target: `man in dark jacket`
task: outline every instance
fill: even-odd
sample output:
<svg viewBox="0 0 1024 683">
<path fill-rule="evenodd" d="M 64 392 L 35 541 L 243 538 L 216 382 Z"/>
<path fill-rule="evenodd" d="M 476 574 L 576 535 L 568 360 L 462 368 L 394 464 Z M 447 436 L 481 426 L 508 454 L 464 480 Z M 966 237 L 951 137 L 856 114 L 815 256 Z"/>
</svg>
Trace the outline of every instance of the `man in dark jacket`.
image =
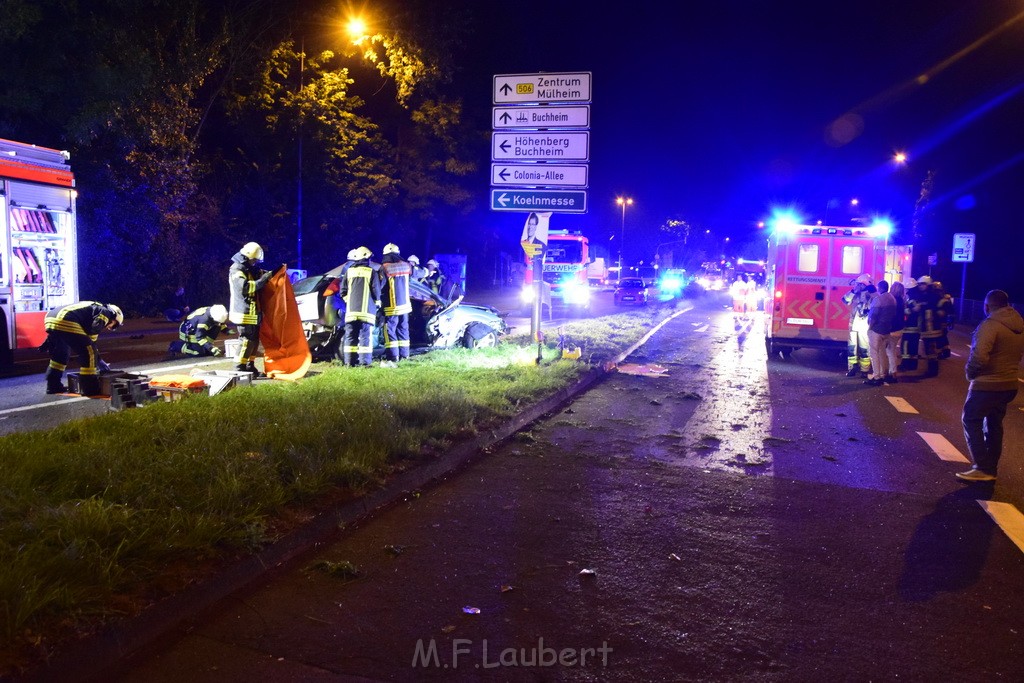
<svg viewBox="0 0 1024 683">
<path fill-rule="evenodd" d="M 1018 369 L 1024 354 L 1024 319 L 1010 306 L 1007 293 L 1001 290 L 991 290 L 986 296 L 984 306 L 987 316 L 975 330 L 965 372 L 970 384 L 962 415 L 964 432 L 973 465 L 970 470 L 955 475 L 965 481 L 992 481 L 996 479 L 997 466 L 1002 452 L 1003 431 L 1002 422 L 1008 406 L 1018 394 Z"/>
<path fill-rule="evenodd" d="M 47 386 L 46 393 L 51 394 L 63 393 L 68 390 L 61 382 L 72 350 L 78 355 L 80 362 L 80 376 L 83 380 L 82 393 L 96 393 L 100 389 L 97 377 L 99 370 L 108 370 L 109 366 L 101 360 L 96 342 L 100 333 L 115 329 L 123 324 L 124 317 L 120 308 L 115 305 L 89 301 L 82 301 L 52 311 L 45 316 L 44 325 L 48 337 L 43 346 L 49 352 L 50 360 L 46 375 Z"/>
<path fill-rule="evenodd" d="M 209 307 L 202 307 L 191 313 L 181 324 L 179 328 L 179 340 L 172 341 L 168 348 L 168 355 L 172 358 L 179 354 L 191 356 L 222 356 L 221 350 L 213 343 L 225 329 L 228 317 L 227 309 L 222 305 L 216 304 Z"/>
<path fill-rule="evenodd" d="M 408 358 L 410 349 L 409 316 L 412 310 L 409 292 L 409 283 L 412 273 L 412 266 L 401 257 L 399 247 L 391 242 L 383 248 L 383 261 L 381 267 L 382 300 L 386 326 L 384 332 L 385 356 L 381 363 L 382 367 L 393 367 L 399 360 Z"/>
<path fill-rule="evenodd" d="M 371 252 L 367 247 L 359 247 L 353 254 L 355 261 L 346 271 L 341 283 L 340 293 L 345 305 L 345 333 L 342 343 L 342 351 L 343 363 L 347 366 L 368 366 L 372 364 L 372 332 L 381 300 L 381 288 L 380 277 L 370 262 Z"/>
</svg>

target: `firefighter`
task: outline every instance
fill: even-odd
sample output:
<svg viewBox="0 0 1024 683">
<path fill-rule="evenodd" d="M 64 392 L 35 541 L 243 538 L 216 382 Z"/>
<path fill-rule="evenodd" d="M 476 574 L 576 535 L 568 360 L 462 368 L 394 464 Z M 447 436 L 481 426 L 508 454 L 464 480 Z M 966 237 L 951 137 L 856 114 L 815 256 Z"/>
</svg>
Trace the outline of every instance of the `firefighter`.
<svg viewBox="0 0 1024 683">
<path fill-rule="evenodd" d="M 381 300 L 381 284 L 379 275 L 370 263 L 371 251 L 365 247 L 360 247 L 354 251 L 355 262 L 347 269 L 341 284 L 340 292 L 346 308 L 344 317 L 345 329 L 342 350 L 343 363 L 347 366 L 370 366 L 372 362 L 372 353 L 373 349 L 371 335 Z"/>
<path fill-rule="evenodd" d="M 944 290 L 941 282 L 935 281 L 932 286 L 938 300 L 936 306 L 936 323 L 939 333 L 937 341 L 937 354 L 939 359 L 945 359 L 951 356 L 948 334 L 954 323 L 954 300 L 950 294 Z"/>
<path fill-rule="evenodd" d="M 226 328 L 228 317 L 227 309 L 222 305 L 216 304 L 209 307 L 202 307 L 189 314 L 179 327 L 179 340 L 172 341 L 168 348 L 168 355 L 172 360 L 179 354 L 190 356 L 222 356 L 222 351 L 213 343 Z"/>
<path fill-rule="evenodd" d="M 440 269 L 439 263 L 434 259 L 430 259 L 426 264 L 427 273 L 422 280 L 425 285 L 429 287 L 432 291 L 443 299 L 445 298 L 442 292 L 444 289 L 447 278 Z"/>
<path fill-rule="evenodd" d="M 848 354 L 848 366 L 847 377 L 853 377 L 859 374 L 866 378 L 871 371 L 871 365 L 869 355 L 868 329 L 867 316 L 870 302 L 875 290 L 871 276 L 865 273 L 859 276 L 851 282 L 853 289 L 842 298 L 850 307 Z"/>
<path fill-rule="evenodd" d="M 420 282 L 422 282 L 428 273 L 427 269 L 421 266 L 418 256 L 414 255 L 409 255 L 408 262 L 412 269 L 411 279 Z"/>
<path fill-rule="evenodd" d="M 255 365 L 254 361 L 259 345 L 259 330 L 261 315 L 258 293 L 266 284 L 273 273 L 260 268 L 264 255 L 262 247 L 257 242 L 248 242 L 233 256 L 228 276 L 230 296 L 229 311 L 229 321 L 237 326 L 240 342 L 236 365 L 237 370 L 250 373 L 256 376 L 260 374 Z"/>
<path fill-rule="evenodd" d="M 938 314 L 939 302 L 939 297 L 933 286 L 933 282 L 930 276 L 923 276 L 917 279 L 917 286 L 915 296 L 916 306 L 919 316 L 919 321 L 922 355 L 926 362 L 925 377 L 934 377 L 938 375 L 938 346 L 942 332 L 939 328 Z"/>
<path fill-rule="evenodd" d="M 408 358 L 410 349 L 409 316 L 412 310 L 409 292 L 409 283 L 412 273 L 412 266 L 401 257 L 399 247 L 392 242 L 384 246 L 381 270 L 382 300 L 386 325 L 384 330 L 385 352 L 381 363 L 382 367 L 394 367 L 398 361 Z"/>
<path fill-rule="evenodd" d="M 83 394 L 91 394 L 99 392 L 98 371 L 109 371 L 109 365 L 101 360 L 96 342 L 100 333 L 115 329 L 123 324 L 125 318 L 119 306 L 91 301 L 83 301 L 50 311 L 43 320 L 47 338 L 42 347 L 50 356 L 49 366 L 46 372 L 47 394 L 65 393 L 67 389 L 61 382 L 72 350 L 78 355 L 80 363 L 80 376 L 83 380 L 81 389 Z"/>
</svg>

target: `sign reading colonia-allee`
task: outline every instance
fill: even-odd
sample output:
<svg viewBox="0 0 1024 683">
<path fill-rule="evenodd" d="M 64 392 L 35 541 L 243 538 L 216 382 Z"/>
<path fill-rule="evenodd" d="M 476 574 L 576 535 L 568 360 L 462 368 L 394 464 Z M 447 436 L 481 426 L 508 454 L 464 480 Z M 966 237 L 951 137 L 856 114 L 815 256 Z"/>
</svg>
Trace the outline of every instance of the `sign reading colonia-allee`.
<svg viewBox="0 0 1024 683">
<path fill-rule="evenodd" d="M 585 188 L 588 184 L 588 166 L 584 164 L 491 164 L 492 173 L 491 184 L 503 186 L 576 187 Z"/>
</svg>

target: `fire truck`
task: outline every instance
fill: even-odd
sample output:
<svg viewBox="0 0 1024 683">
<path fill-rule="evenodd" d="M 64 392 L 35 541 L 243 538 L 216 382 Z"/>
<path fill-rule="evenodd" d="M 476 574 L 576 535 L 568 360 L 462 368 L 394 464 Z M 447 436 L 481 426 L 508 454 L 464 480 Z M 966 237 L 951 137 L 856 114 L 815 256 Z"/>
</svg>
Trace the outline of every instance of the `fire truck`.
<svg viewBox="0 0 1024 683">
<path fill-rule="evenodd" d="M 852 289 L 852 281 L 865 272 L 876 282 L 886 277 L 887 241 L 891 226 L 882 222 L 869 226 L 842 227 L 798 224 L 781 219 L 775 223 L 769 236 L 766 272 L 765 336 L 769 359 L 780 354 L 787 358 L 793 350 L 804 347 L 845 350 L 849 336 L 849 306 L 843 300 L 843 296 Z"/>
<path fill-rule="evenodd" d="M 590 262 L 588 238 L 579 233 L 566 230 L 549 230 L 547 244 L 543 266 L 543 279 L 550 287 L 551 305 L 561 305 L 577 311 L 588 311 L 590 306 L 590 290 L 588 278 L 588 266 Z M 535 290 L 530 258 L 526 257 L 527 267 L 522 292 L 522 300 L 525 310 L 532 305 Z"/>
<path fill-rule="evenodd" d="M 44 319 L 46 311 L 78 301 L 78 279 L 76 249 L 76 198 L 74 177 L 69 168 L 69 153 L 34 145 L 0 139 L 0 354 L 16 349 L 37 347 L 45 338 Z"/>
</svg>

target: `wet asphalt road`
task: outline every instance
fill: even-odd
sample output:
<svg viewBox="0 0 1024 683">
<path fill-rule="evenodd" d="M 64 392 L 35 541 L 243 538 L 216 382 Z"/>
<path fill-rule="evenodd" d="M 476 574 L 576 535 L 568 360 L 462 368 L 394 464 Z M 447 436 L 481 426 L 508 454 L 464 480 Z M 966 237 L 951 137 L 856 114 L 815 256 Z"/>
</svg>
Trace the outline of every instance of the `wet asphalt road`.
<svg viewBox="0 0 1024 683">
<path fill-rule="evenodd" d="M 940 377 L 877 388 L 843 377 L 843 360 L 816 352 L 796 351 L 791 361 L 767 361 L 758 323 L 736 329 L 731 314 L 708 302 L 677 318 L 628 360 L 639 374 L 616 373 L 561 411 L 434 488 L 418 493 L 289 566 L 276 569 L 266 582 L 200 616 L 150 650 L 126 661 L 126 670 L 106 680 L 149 682 L 377 680 L 614 681 L 1024 680 L 1024 554 L 992 522 L 977 499 L 1019 502 L 1022 436 L 1020 398 L 1008 414 L 1006 473 L 998 485 L 962 485 L 951 475 L 966 465 L 940 459 L 918 433 L 942 435 L 963 452 L 958 415 L 965 391 L 961 358 L 946 360 Z M 345 579 L 311 568 L 320 560 L 357 566 L 359 578 Z M 918 413 L 899 413 L 886 396 L 903 397 Z M 656 376 L 641 370 L 652 363 L 668 371 Z M 953 347 L 962 354 L 966 340 L 957 336 Z"/>
</svg>

